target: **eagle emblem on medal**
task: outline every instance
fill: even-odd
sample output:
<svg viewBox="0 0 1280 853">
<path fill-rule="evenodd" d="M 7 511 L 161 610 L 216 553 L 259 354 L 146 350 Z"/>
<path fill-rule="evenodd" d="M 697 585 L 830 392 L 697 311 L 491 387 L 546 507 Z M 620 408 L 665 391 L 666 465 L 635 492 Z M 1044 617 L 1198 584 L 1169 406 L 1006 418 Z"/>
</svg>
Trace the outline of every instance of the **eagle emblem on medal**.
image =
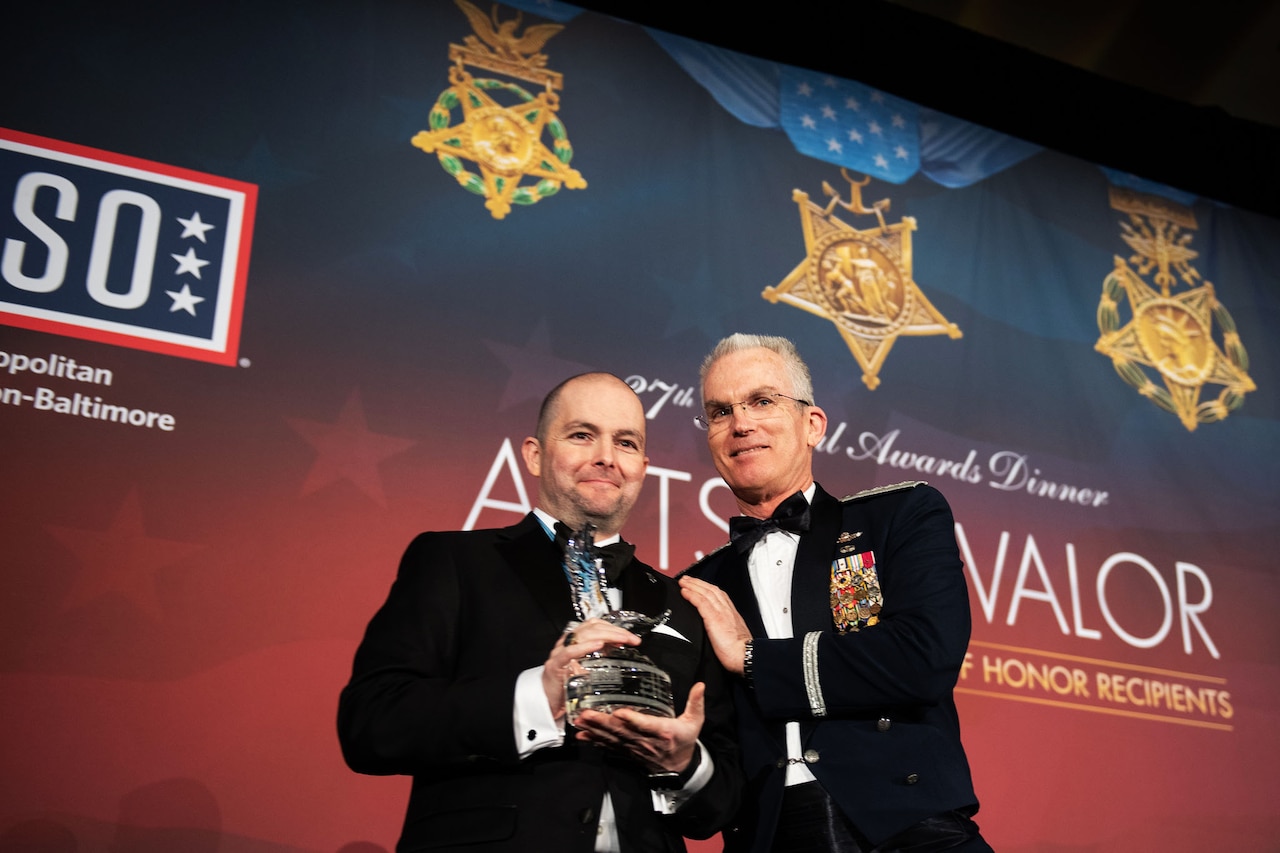
<svg viewBox="0 0 1280 853">
<path fill-rule="evenodd" d="M 548 40 L 564 28 L 559 24 L 532 24 L 521 33 L 522 13 L 503 21 L 496 3 L 488 15 L 467 0 L 454 0 L 475 31 L 459 44 L 450 44 L 450 87 L 440 94 L 429 116 L 429 129 L 416 133 L 411 143 L 424 152 L 436 154 L 443 169 L 469 191 L 485 197 L 485 205 L 494 219 L 504 219 L 516 205 L 530 206 L 559 192 L 560 188 L 583 189 L 587 184 L 579 172 L 570 166 L 574 152 L 558 112 L 564 75 L 547 68 L 548 56 L 541 52 Z M 496 76 L 475 77 L 470 69 L 484 70 Z"/>
</svg>

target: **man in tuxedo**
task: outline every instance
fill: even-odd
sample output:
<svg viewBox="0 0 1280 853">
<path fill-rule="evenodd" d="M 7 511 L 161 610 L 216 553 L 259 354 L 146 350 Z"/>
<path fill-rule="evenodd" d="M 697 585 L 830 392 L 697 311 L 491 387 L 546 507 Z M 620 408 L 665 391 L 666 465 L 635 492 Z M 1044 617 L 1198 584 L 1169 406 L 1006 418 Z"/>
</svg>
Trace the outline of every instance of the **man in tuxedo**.
<svg viewBox="0 0 1280 853">
<path fill-rule="evenodd" d="M 737 334 L 721 341 L 702 365 L 703 425 L 715 466 L 732 491 L 742 515 L 731 520 L 731 543 L 697 563 L 679 580 L 684 594 L 700 611 L 718 658 L 732 675 L 747 787 L 742 812 L 725 832 L 726 850 L 759 853 L 990 851 L 970 817 L 978 810 L 952 695 L 970 637 L 970 610 L 950 509 L 939 492 L 920 482 L 883 487 L 837 501 L 813 481 L 811 454 L 826 430 L 826 414 L 814 404 L 810 373 L 790 340 Z"/>
<path fill-rule="evenodd" d="M 523 461 L 538 483 L 538 507 L 518 524 L 502 529 L 420 534 L 408 547 L 387 600 L 370 622 L 339 704 L 338 729 L 344 757 L 356 772 L 413 776 L 407 813 L 397 852 L 427 850 L 664 853 L 684 850 L 683 836 L 705 838 L 719 830 L 736 808 L 741 782 L 725 676 L 711 649 L 698 614 L 672 580 L 635 559 L 618 535 L 639 494 L 647 466 L 644 410 L 635 392 L 613 375 L 596 373 L 571 378 L 552 391 L 542 405 L 536 433 L 522 442 Z M 608 644 L 634 645 L 670 674 L 679 717 L 665 718 L 623 709 L 610 714 L 585 710 L 572 727 L 565 724 L 564 679 L 582 670 L 578 660 Z M 612 606 L 658 615 L 670 607 L 671 620 L 643 638 L 596 618 L 576 625 L 562 547 L 554 538 L 558 523 L 576 531 L 595 524 L 596 545 L 613 553 L 607 558 Z"/>
</svg>

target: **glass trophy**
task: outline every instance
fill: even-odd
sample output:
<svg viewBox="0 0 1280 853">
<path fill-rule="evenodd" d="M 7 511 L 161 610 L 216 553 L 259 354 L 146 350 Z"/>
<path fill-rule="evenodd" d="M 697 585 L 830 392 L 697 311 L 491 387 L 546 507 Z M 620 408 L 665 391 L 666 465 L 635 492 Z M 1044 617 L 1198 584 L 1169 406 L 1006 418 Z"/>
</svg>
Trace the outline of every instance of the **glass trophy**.
<svg viewBox="0 0 1280 853">
<path fill-rule="evenodd" d="M 610 713 L 623 707 L 655 716 L 676 717 L 670 676 L 633 646 L 607 646 L 580 659 L 579 664 L 584 671 L 569 677 L 565 684 L 567 720 L 572 726 L 583 709 Z M 570 583 L 575 611 L 580 621 L 598 618 L 642 636 L 665 623 L 672 613 L 669 609 L 656 618 L 634 611 L 611 609 L 607 596 L 607 581 L 602 562 L 593 544 L 594 526 L 588 523 L 582 530 L 570 536 L 566 545 L 564 567 Z"/>
</svg>

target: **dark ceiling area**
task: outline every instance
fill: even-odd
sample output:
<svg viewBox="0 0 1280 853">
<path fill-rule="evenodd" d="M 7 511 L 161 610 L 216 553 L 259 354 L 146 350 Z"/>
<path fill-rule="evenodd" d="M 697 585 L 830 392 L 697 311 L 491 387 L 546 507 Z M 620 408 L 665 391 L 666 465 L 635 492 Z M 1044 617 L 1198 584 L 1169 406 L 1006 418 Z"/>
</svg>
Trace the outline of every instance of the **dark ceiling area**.
<svg viewBox="0 0 1280 853">
<path fill-rule="evenodd" d="M 1280 4 L 1272 0 L 1230 0 L 1216 4 L 1171 3 L 1165 0 L 892 0 L 895 4 L 1125 84 L 1195 106 L 1222 108 L 1230 116 L 1280 128 Z"/>
<path fill-rule="evenodd" d="M 587 8 L 738 51 L 863 82 L 915 102 L 1059 151 L 1280 219 L 1280 45 L 1280 4 L 1272 0 L 1224 0 L 1216 4 L 1139 0 L 849 0 L 839 3 L 792 0 L 751 11 L 738 3 L 731 7 L 664 0 L 579 0 Z"/>
</svg>

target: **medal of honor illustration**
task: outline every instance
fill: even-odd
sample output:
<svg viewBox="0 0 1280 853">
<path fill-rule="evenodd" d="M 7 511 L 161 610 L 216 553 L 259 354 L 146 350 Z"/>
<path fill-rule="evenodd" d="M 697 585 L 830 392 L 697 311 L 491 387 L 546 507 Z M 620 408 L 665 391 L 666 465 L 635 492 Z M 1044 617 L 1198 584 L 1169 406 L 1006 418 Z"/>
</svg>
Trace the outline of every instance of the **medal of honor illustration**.
<svg viewBox="0 0 1280 853">
<path fill-rule="evenodd" d="M 890 199 L 880 199 L 867 208 L 862 202 L 862 191 L 871 178 L 855 181 L 843 168 L 841 172 L 850 185 L 850 202 L 843 201 L 839 193 L 824 181 L 823 192 L 831 198 L 824 209 L 808 199 L 808 194 L 794 189 L 792 199 L 798 203 L 807 255 L 779 285 L 765 288 L 761 296 L 771 302 L 783 302 L 832 321 L 863 370 L 863 383 L 873 391 L 880 383 L 878 373 L 898 337 L 945 334 L 954 339 L 962 336 L 961 330 L 948 320 L 930 303 L 912 277 L 912 233 L 917 227 L 915 218 L 905 217 L 895 224 L 886 224 L 884 213 L 890 208 Z M 837 205 L 854 214 L 876 216 L 878 226 L 863 230 L 853 228 L 832 214 Z"/>
<path fill-rule="evenodd" d="M 469 191 L 485 197 L 485 205 L 495 219 L 503 219 L 515 205 L 531 205 L 558 192 L 561 188 L 584 189 L 587 183 L 570 164 L 574 152 L 557 112 L 564 76 L 545 67 L 549 57 L 539 51 L 564 26 L 557 24 L 530 25 L 518 36 L 522 13 L 510 20 L 499 20 L 497 4 L 488 16 L 467 0 L 454 0 L 469 20 L 476 34 L 465 36 L 463 45 L 450 44 L 450 87 L 441 93 L 429 116 L 430 129 L 417 132 L 411 143 L 427 153 L 435 153 L 442 167 Z M 467 68 L 476 68 L 542 87 L 536 94 L 510 79 L 475 78 Z M 474 164 L 475 172 L 466 167 L 465 161 Z"/>
<path fill-rule="evenodd" d="M 1191 263 L 1200 254 L 1190 248 L 1196 221 L 1191 210 L 1155 196 L 1113 187 L 1110 192 L 1111 207 L 1129 215 L 1121 224 L 1121 238 L 1134 253 L 1127 259 L 1115 256 L 1113 272 L 1105 278 L 1097 315 L 1100 335 L 1094 349 L 1110 357 L 1119 376 L 1162 409 L 1175 414 L 1187 430 L 1194 431 L 1199 424 L 1218 422 L 1243 405 L 1245 395 L 1257 388 L 1247 373 L 1248 359 L 1232 317 L 1216 295 L 1213 283 L 1206 281 L 1196 286 L 1202 276 Z M 1217 398 L 1201 400 L 1205 385 L 1222 386 Z M 1122 319 L 1122 303 L 1127 306 L 1128 320 Z M 1189 288 L 1174 294 L 1179 282 Z"/>
</svg>

